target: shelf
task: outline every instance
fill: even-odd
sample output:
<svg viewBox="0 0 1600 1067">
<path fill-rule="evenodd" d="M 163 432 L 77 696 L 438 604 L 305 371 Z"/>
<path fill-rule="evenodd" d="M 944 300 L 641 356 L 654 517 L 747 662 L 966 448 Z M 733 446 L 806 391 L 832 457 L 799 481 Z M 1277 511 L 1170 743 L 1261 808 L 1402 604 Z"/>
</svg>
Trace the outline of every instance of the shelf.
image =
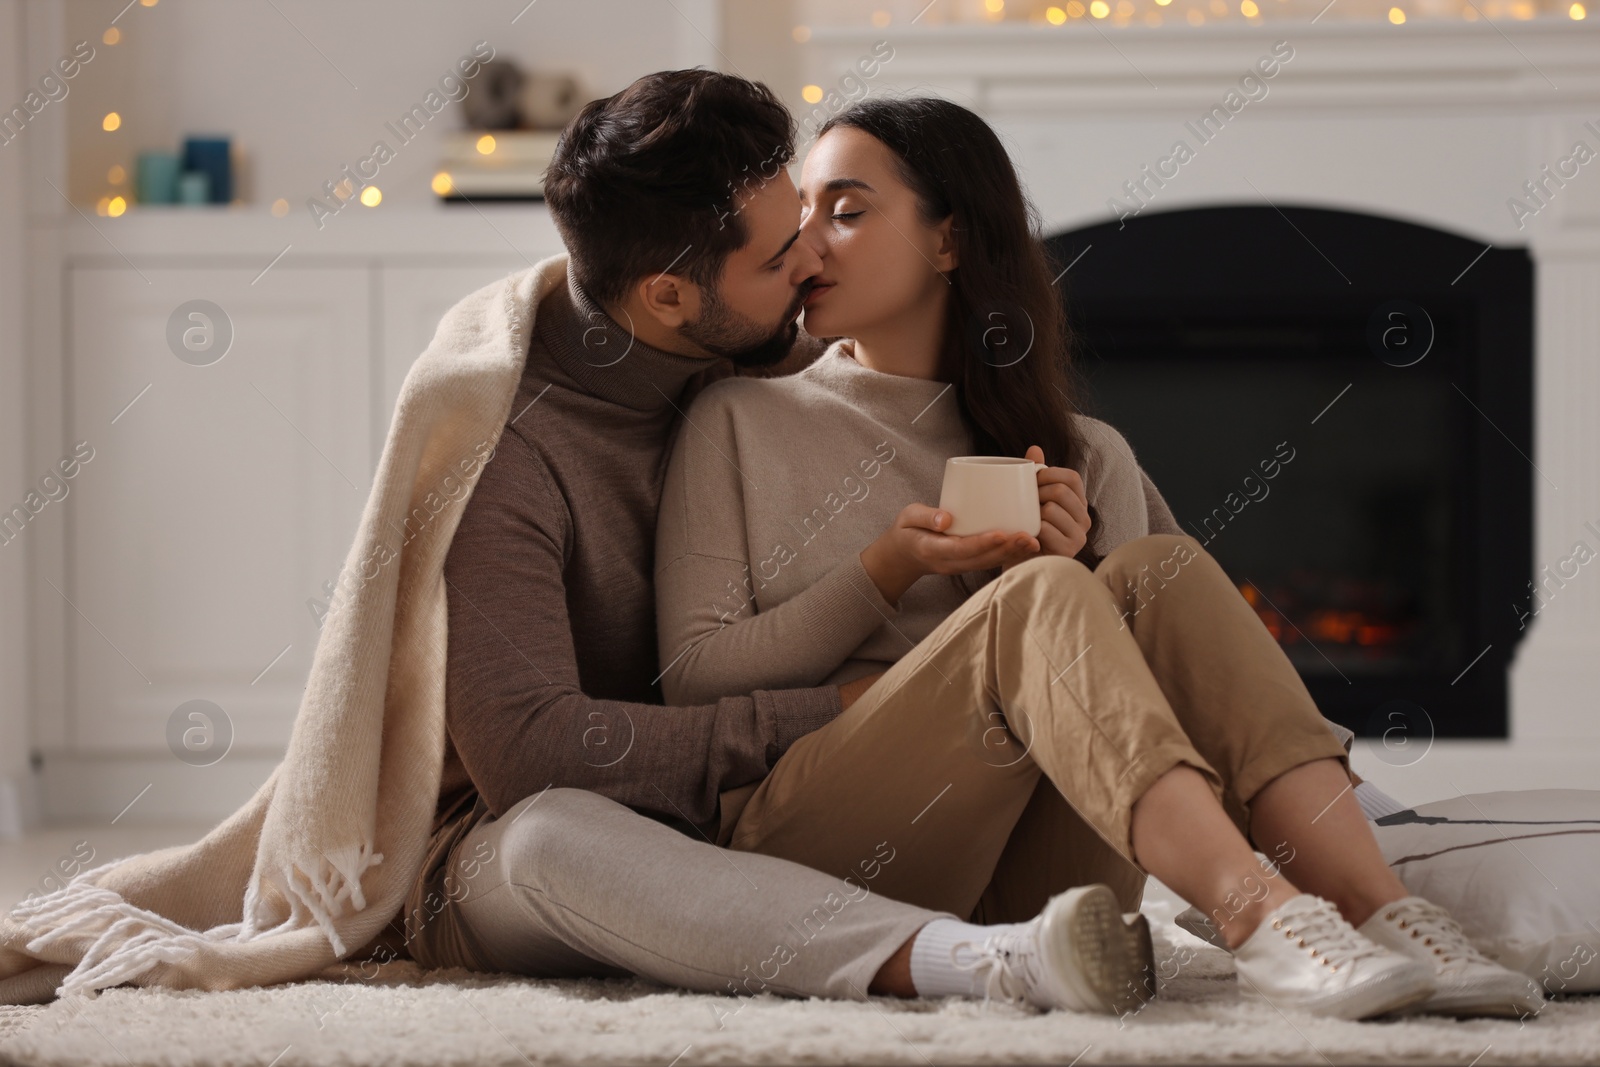
<svg viewBox="0 0 1600 1067">
<path fill-rule="evenodd" d="M 57 233 L 64 258 L 74 261 L 101 260 L 123 264 L 123 255 L 138 265 L 143 257 L 181 257 L 188 261 L 215 258 L 235 263 L 267 263 L 283 252 L 282 267 L 309 257 L 322 261 L 358 258 L 381 258 L 386 262 L 439 262 L 439 257 L 537 262 L 563 248 L 546 206 L 536 203 L 476 203 L 367 208 L 354 203 L 336 215 L 324 218 L 321 230 L 304 206 L 282 218 L 274 217 L 266 204 L 201 206 L 135 205 L 116 218 L 71 213 L 56 221 L 33 220 L 35 233 Z"/>
</svg>

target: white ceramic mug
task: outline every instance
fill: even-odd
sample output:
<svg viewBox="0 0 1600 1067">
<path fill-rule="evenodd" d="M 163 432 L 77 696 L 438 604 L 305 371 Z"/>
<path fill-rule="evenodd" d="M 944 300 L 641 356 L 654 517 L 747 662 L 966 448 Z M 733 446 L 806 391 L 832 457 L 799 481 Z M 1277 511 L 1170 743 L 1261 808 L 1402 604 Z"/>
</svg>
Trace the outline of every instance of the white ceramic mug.
<svg viewBox="0 0 1600 1067">
<path fill-rule="evenodd" d="M 953 520 L 947 534 L 966 535 L 995 530 L 1011 533 L 1022 531 L 1037 537 L 1042 523 L 1036 473 L 1047 465 L 1022 458 L 987 456 L 949 457 L 944 472 L 939 508 L 952 514 Z"/>
</svg>

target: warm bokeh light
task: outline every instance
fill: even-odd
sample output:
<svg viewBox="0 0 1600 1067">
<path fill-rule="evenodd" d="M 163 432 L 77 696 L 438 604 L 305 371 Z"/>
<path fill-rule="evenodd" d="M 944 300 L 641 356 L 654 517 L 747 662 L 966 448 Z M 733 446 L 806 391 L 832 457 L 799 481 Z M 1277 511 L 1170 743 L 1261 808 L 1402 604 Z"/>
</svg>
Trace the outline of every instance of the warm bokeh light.
<svg viewBox="0 0 1600 1067">
<path fill-rule="evenodd" d="M 363 189 L 360 195 L 360 201 L 364 206 L 371 207 L 378 206 L 382 201 L 382 194 L 380 189 L 374 185 L 369 185 Z"/>
<path fill-rule="evenodd" d="M 96 213 L 101 216 L 106 216 L 108 213 L 109 197 L 101 197 L 96 204 Z"/>
<path fill-rule="evenodd" d="M 159 0 L 141 0 L 142 6 L 149 7 L 155 7 Z"/>
<path fill-rule="evenodd" d="M 1275 19 L 1292 18 L 1289 9 L 1300 7 L 1289 0 L 1188 0 L 1175 6 L 1172 0 L 1049 0 L 1025 3 L 1002 0 L 963 0 L 943 5 L 933 23 L 999 24 L 1061 27 L 1077 19 L 1092 17 L 1119 26 L 1134 24 L 1161 26 L 1170 18 L 1176 26 L 1179 11 L 1188 25 L 1199 26 L 1209 23 L 1233 24 L 1241 18 L 1256 26 Z M 1394 26 L 1409 25 L 1413 17 L 1431 24 L 1443 21 L 1474 22 L 1504 18 L 1536 20 L 1568 18 L 1573 21 L 1587 20 L 1589 0 L 1468 0 L 1458 5 L 1449 0 L 1420 6 L 1400 0 L 1388 0 L 1385 4 L 1358 12 L 1342 4 L 1332 17 L 1371 23 L 1381 18 Z M 907 23 L 907 11 L 875 6 L 885 0 L 836 6 L 851 13 L 817 18 L 823 22 L 860 25 L 867 20 L 878 29 Z M 803 43 L 814 40 L 813 26 L 792 26 L 794 41 Z M 935 6 L 921 0 L 912 7 L 924 9 Z M 1326 0 L 1318 0 L 1317 9 L 1326 10 Z"/>
<path fill-rule="evenodd" d="M 802 98 L 808 103 L 814 104 L 820 102 L 824 95 L 821 87 L 814 84 L 809 84 L 802 88 Z"/>
<path fill-rule="evenodd" d="M 282 218 L 288 214 L 290 207 L 289 202 L 284 198 L 278 198 L 271 204 L 271 212 L 274 217 Z"/>
<path fill-rule="evenodd" d="M 109 27 L 102 36 L 103 43 L 109 46 L 113 46 L 120 42 L 121 38 L 121 31 L 115 27 Z"/>
<path fill-rule="evenodd" d="M 490 155 L 494 153 L 496 148 L 496 140 L 492 135 L 484 134 L 477 139 L 476 146 L 476 150 L 481 154 L 486 155 Z"/>
<path fill-rule="evenodd" d="M 111 198 L 107 203 L 106 215 L 110 217 L 119 217 L 124 214 L 127 208 L 127 202 L 125 198 L 119 195 Z"/>
<path fill-rule="evenodd" d="M 102 122 L 102 129 L 107 132 L 113 132 L 120 128 L 121 124 L 121 115 L 114 111 L 108 113 L 104 118 Z"/>
<path fill-rule="evenodd" d="M 433 176 L 431 187 L 434 193 L 440 196 L 447 196 L 453 190 L 453 179 L 447 171 L 440 171 Z"/>
<path fill-rule="evenodd" d="M 114 185 L 120 185 L 125 181 L 127 176 L 126 169 L 120 164 L 114 164 L 108 171 L 107 178 L 108 182 Z"/>
</svg>

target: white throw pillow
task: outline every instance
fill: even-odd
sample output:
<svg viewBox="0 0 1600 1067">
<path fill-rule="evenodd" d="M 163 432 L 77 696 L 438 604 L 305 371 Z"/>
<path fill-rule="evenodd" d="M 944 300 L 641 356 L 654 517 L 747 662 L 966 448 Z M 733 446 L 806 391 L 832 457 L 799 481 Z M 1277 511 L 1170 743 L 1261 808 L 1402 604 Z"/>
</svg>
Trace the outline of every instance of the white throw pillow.
<svg viewBox="0 0 1600 1067">
<path fill-rule="evenodd" d="M 1371 826 L 1387 861 L 1410 892 L 1442 906 L 1458 921 L 1467 935 L 1486 955 L 1541 982 L 1551 994 L 1600 992 L 1600 790 L 1525 790 L 1470 794 L 1416 806 L 1376 819 Z M 1222 943 L 1206 916 L 1192 907 L 1174 920 L 1181 927 L 1220 947 Z"/>
<path fill-rule="evenodd" d="M 1600 790 L 1520 790 L 1463 795 L 1422 805 L 1376 820 L 1373 829 L 1386 859 L 1411 892 L 1445 907 L 1481 951 L 1543 983 L 1548 993 L 1600 992 Z"/>
</svg>

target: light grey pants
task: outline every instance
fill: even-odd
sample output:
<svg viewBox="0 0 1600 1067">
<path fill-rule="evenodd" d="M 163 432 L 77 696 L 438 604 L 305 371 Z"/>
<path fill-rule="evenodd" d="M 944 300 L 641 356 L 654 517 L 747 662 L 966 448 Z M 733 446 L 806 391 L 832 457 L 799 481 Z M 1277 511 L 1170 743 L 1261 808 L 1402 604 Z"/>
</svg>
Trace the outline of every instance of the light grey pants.
<svg viewBox="0 0 1600 1067">
<path fill-rule="evenodd" d="M 444 904 L 413 936 L 408 952 L 424 968 L 452 966 L 544 977 L 640 975 L 675 987 L 745 996 L 766 993 L 862 1000 L 882 964 L 928 920 L 958 916 L 893 901 L 873 890 L 873 879 L 886 857 L 868 855 L 849 878 L 840 878 L 776 857 L 724 849 L 691 837 L 598 794 L 571 788 L 551 788 L 475 825 L 452 848 L 444 870 L 458 872 L 455 886 L 438 888 Z"/>
</svg>

